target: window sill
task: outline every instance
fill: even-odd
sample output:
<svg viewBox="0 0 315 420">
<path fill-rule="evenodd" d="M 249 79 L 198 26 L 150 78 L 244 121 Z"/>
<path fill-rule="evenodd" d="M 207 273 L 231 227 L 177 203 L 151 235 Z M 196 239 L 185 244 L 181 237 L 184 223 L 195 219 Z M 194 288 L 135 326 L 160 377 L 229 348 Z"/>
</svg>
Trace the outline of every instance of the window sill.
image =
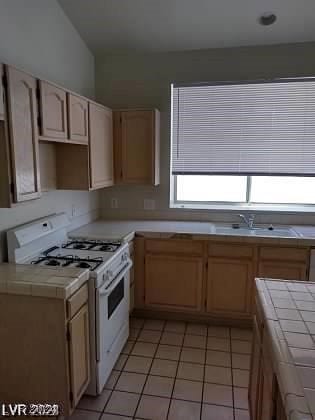
<svg viewBox="0 0 315 420">
<path fill-rule="evenodd" d="M 169 206 L 170 208 L 188 210 L 203 210 L 217 212 L 217 211 L 230 212 L 238 212 L 243 211 L 255 213 L 281 213 L 288 214 L 311 213 L 315 213 L 315 205 L 284 205 L 254 204 L 228 204 L 230 203 L 224 204 L 216 203 L 218 204 L 188 203 L 170 202 Z"/>
</svg>

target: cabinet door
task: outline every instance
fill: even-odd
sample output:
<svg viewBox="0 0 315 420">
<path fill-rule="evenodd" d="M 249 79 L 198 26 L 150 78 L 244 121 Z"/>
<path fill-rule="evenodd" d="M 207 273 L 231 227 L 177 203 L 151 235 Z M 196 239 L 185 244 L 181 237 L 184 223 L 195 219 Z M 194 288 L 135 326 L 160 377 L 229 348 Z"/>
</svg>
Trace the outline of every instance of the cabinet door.
<svg viewBox="0 0 315 420">
<path fill-rule="evenodd" d="M 191 311 L 200 311 L 202 303 L 202 258 L 196 257 L 186 257 L 167 255 L 153 255 L 147 254 L 145 258 L 145 305 L 157 308 L 186 310 Z"/>
<path fill-rule="evenodd" d="M 254 317 L 253 338 L 252 344 L 251 363 L 250 371 L 249 390 L 249 405 L 251 417 L 252 420 L 256 420 L 258 415 L 258 401 L 260 385 L 261 375 L 261 359 L 262 355 L 261 348 L 261 340 L 260 335 L 257 324 L 256 317 Z"/>
<path fill-rule="evenodd" d="M 88 307 L 86 303 L 81 309 L 69 322 L 69 328 L 70 338 L 69 345 L 70 367 L 70 371 L 71 391 L 73 399 L 72 404 L 76 406 L 87 386 L 90 380 L 90 367 L 89 344 L 89 330 Z"/>
<path fill-rule="evenodd" d="M 259 271 L 258 276 L 261 277 L 290 280 L 307 280 L 307 269 L 306 264 L 302 263 L 298 263 L 283 261 L 262 261 L 259 265 Z"/>
<path fill-rule="evenodd" d="M 91 188 L 96 188 L 105 187 L 113 185 L 113 128 L 112 111 L 92 103 L 89 103 L 89 128 L 90 132 L 89 141 L 90 176 Z"/>
<path fill-rule="evenodd" d="M 123 183 L 151 184 L 153 177 L 153 170 L 154 150 L 153 146 L 154 140 L 154 115 L 152 111 L 127 111 L 121 113 L 121 178 Z"/>
<path fill-rule="evenodd" d="M 253 280 L 253 265 L 251 261 L 238 259 L 220 258 L 208 258 L 208 265 L 207 290 L 207 311 L 213 313 L 222 314 L 249 315 L 251 308 L 251 292 Z"/>
<path fill-rule="evenodd" d="M 9 110 L 8 114 L 11 150 L 15 201 L 20 202 L 40 197 L 39 162 L 37 116 L 36 85 L 36 79 L 29 75 L 11 67 L 7 67 L 8 97 Z"/>
<path fill-rule="evenodd" d="M 3 120 L 4 118 L 4 98 L 3 81 L 3 67 L 1 63 L 0 65 L 0 120 Z"/>
<path fill-rule="evenodd" d="M 41 136 L 56 139 L 66 139 L 68 135 L 67 116 L 67 95 L 65 91 L 60 88 L 43 81 L 39 81 L 40 93 L 40 101 L 41 123 Z"/>
<path fill-rule="evenodd" d="M 68 94 L 68 106 L 69 128 L 69 139 L 72 141 L 87 144 L 88 142 L 88 103 L 85 99 L 80 97 L 73 94 Z"/>
</svg>

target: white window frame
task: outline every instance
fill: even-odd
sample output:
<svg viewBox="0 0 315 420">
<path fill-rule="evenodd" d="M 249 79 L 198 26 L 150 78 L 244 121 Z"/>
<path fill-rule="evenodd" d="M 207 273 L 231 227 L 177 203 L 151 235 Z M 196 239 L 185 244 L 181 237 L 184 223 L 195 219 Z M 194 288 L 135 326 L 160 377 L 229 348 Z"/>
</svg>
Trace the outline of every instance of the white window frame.
<svg viewBox="0 0 315 420">
<path fill-rule="evenodd" d="M 169 208 L 179 208 L 183 209 L 216 211 L 220 210 L 227 211 L 240 211 L 245 210 L 257 212 L 266 212 L 289 213 L 315 213 L 315 204 L 303 204 L 295 203 L 297 204 L 287 203 L 276 204 L 270 203 L 260 203 L 250 202 L 251 176 L 247 176 L 246 202 L 237 202 L 215 201 L 187 201 L 177 200 L 177 176 L 170 174 L 170 197 Z"/>
</svg>

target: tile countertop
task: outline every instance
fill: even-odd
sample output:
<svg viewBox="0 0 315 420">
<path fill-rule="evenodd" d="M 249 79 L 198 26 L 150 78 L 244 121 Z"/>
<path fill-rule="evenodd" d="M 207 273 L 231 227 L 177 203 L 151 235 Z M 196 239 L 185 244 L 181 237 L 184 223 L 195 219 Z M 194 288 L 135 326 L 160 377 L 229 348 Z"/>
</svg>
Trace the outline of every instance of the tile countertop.
<svg viewBox="0 0 315 420">
<path fill-rule="evenodd" d="M 287 414 L 290 419 L 303 420 L 315 418 L 315 283 L 267 279 L 256 279 L 256 298 L 258 314 L 263 318 L 265 327 L 264 340 L 267 339 L 267 345 L 271 355 L 274 370 L 276 374 L 280 390 Z"/>
<path fill-rule="evenodd" d="M 215 225 L 210 222 L 169 221 L 159 221 L 121 220 L 99 220 L 70 232 L 70 236 L 79 237 L 87 237 L 97 239 L 119 240 L 128 241 L 132 240 L 135 235 L 140 236 L 159 238 L 172 238 L 181 237 L 189 239 L 205 240 L 228 241 L 234 240 L 238 242 L 253 243 L 287 244 L 305 246 L 315 246 L 315 226 L 292 226 L 295 231 L 299 233 L 300 237 L 272 237 L 261 234 L 256 236 L 251 236 L 244 234 L 234 233 L 231 235 L 225 234 L 211 233 L 211 228 Z"/>
<path fill-rule="evenodd" d="M 89 269 L 68 268 L 64 269 L 49 267 L 37 267 L 33 265 L 19 265 L 4 263 L 0 265 L 0 293 L 5 294 L 9 294 L 28 295 L 63 299 L 67 299 L 81 287 L 89 278 Z"/>
</svg>

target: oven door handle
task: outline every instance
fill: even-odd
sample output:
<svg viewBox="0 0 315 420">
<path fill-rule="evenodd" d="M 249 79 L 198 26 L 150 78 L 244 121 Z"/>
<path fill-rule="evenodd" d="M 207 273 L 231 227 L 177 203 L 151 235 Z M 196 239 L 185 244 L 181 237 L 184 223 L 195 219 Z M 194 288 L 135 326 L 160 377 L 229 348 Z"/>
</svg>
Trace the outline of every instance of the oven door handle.
<svg viewBox="0 0 315 420">
<path fill-rule="evenodd" d="M 99 289 L 99 295 L 103 297 L 106 296 L 108 296 L 114 289 L 127 272 L 132 266 L 132 262 L 129 258 L 128 261 L 127 259 L 128 263 L 124 268 L 112 282 L 104 287 Z"/>
</svg>

